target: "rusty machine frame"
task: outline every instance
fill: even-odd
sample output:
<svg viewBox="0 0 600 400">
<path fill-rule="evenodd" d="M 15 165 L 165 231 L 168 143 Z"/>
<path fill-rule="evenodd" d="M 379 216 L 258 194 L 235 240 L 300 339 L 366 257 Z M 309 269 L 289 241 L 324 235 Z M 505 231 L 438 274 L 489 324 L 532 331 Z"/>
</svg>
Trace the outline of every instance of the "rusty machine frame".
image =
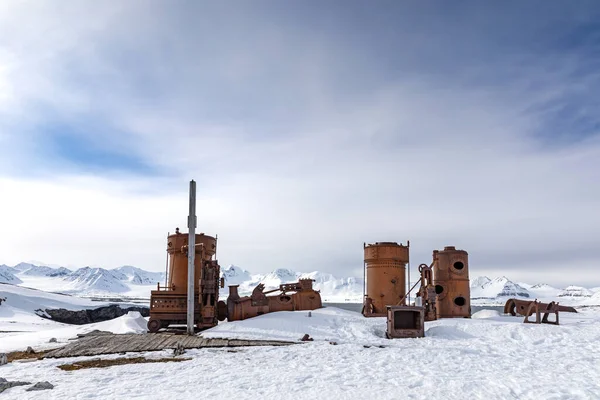
<svg viewBox="0 0 600 400">
<path fill-rule="evenodd" d="M 175 234 L 169 236 L 167 245 L 169 272 L 167 285 L 161 287 L 159 282 L 156 290 L 151 291 L 150 308 L 150 318 L 148 324 L 148 331 L 154 332 L 172 325 L 182 325 L 187 323 L 187 288 L 188 254 L 190 250 L 188 244 L 188 235 L 179 232 L 178 227 Z M 219 294 L 219 288 L 223 285 L 219 278 L 220 272 L 220 267 L 217 260 L 212 257 L 216 255 L 217 238 L 203 234 L 196 234 L 195 239 L 195 258 L 194 262 L 195 272 L 194 293 L 195 304 L 194 311 L 194 322 L 196 329 L 205 329 L 217 325 L 217 306 Z"/>
<path fill-rule="evenodd" d="M 282 311 L 314 310 L 322 307 L 321 294 L 313 289 L 313 279 L 301 279 L 297 282 L 282 284 L 276 289 L 264 291 L 265 287 L 262 283 L 255 288 L 250 296 L 239 297 L 238 288 L 239 285 L 230 285 L 227 302 L 219 301 L 218 308 L 219 320 L 223 320 L 226 318 L 230 321 L 242 320 L 271 312 Z M 277 293 L 278 293 L 267 297 L 267 294 Z"/>
<path fill-rule="evenodd" d="M 515 316 L 518 314 L 525 317 L 523 323 L 535 323 L 539 324 L 543 323 L 559 325 L 559 312 L 568 312 L 577 313 L 575 308 L 567 306 L 560 306 L 558 302 L 542 303 L 536 300 L 531 301 L 512 298 L 505 303 L 504 310 L 504 314 L 508 314 Z M 549 320 L 550 313 L 555 315 L 554 321 Z M 535 321 L 528 320 L 530 317 L 535 314 Z"/>
</svg>

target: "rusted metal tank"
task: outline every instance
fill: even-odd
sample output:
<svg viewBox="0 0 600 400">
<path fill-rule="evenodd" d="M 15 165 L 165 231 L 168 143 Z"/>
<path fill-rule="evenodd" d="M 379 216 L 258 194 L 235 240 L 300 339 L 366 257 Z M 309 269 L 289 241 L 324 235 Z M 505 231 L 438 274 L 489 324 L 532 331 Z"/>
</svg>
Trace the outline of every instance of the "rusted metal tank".
<svg viewBox="0 0 600 400">
<path fill-rule="evenodd" d="M 151 332 L 155 332 L 170 325 L 187 323 L 187 300 L 188 234 L 182 233 L 177 229 L 175 234 L 168 236 L 167 251 L 169 255 L 169 270 L 167 286 L 161 287 L 159 283 L 156 290 L 151 291 L 150 308 L 150 317 L 147 328 Z M 220 267 L 217 261 L 212 259 L 216 251 L 216 238 L 202 234 L 196 234 L 196 239 L 194 264 L 195 268 L 194 296 L 196 303 L 194 310 L 194 322 L 196 328 L 203 329 L 215 326 L 218 322 L 217 308 L 220 283 Z"/>
<path fill-rule="evenodd" d="M 437 296 L 436 308 L 437 314 L 437 318 L 446 318 L 461 317 L 470 318 L 471 314 L 470 303 L 469 269 L 468 258 L 468 253 L 463 250 L 458 250 L 453 246 L 447 246 L 442 251 L 433 250 L 433 274 L 434 278 L 433 282 Z"/>
<path fill-rule="evenodd" d="M 174 292 L 180 293 L 187 293 L 188 267 L 187 249 L 188 241 L 188 233 L 184 234 L 177 231 L 175 234 L 168 236 L 167 251 L 169 254 L 169 265 L 168 282 L 167 287 Z M 195 250 L 196 255 L 194 264 L 195 268 L 194 277 L 201 277 L 201 268 L 204 261 L 210 260 L 215 253 L 216 249 L 216 238 L 201 233 L 195 235 L 195 239 L 196 243 Z M 195 283 L 195 291 L 198 291 L 198 280 Z"/>
<path fill-rule="evenodd" d="M 409 247 L 395 242 L 378 242 L 373 244 L 364 245 L 364 260 L 366 272 L 366 291 L 363 306 L 363 315 L 367 317 L 385 317 L 387 314 L 386 306 L 391 305 L 405 305 L 406 283 L 406 265 L 409 261 Z"/>
<path fill-rule="evenodd" d="M 386 336 L 388 339 L 397 338 L 407 338 L 424 337 L 425 308 L 420 306 L 387 306 L 387 327 Z"/>
<path fill-rule="evenodd" d="M 238 291 L 238 285 L 233 285 L 229 286 L 229 296 L 226 304 L 222 301 L 219 302 L 219 319 L 223 320 L 226 314 L 228 321 L 242 320 L 271 312 L 282 311 L 314 310 L 322 307 L 322 303 L 320 293 L 314 290 L 312 286 L 313 279 L 300 279 L 299 282 L 283 284 L 277 289 L 264 292 L 264 284 L 259 284 L 253 291 L 251 296 L 240 297 Z M 266 295 L 278 291 L 281 293 L 268 296 Z"/>
</svg>

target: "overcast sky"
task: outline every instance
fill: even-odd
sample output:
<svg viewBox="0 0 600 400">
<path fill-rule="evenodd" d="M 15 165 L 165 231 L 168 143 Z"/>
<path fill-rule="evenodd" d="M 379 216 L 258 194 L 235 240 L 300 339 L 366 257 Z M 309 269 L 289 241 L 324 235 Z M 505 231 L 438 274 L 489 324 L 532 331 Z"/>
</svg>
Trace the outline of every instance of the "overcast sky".
<svg viewBox="0 0 600 400">
<path fill-rule="evenodd" d="M 90 265 L 110 268 L 129 264 L 152 270 L 164 270 L 167 232 L 186 228 L 188 180 L 198 181 L 198 230 L 219 235 L 219 264 L 235 264 L 256 273 L 279 268 L 362 276 L 362 242 L 411 240 L 411 264 L 430 263 L 432 250 L 451 245 L 469 251 L 471 276 L 502 276 L 532 283 L 600 285 L 600 4 L 595 1 L 472 1 L 210 1 L 2 1 L 0 7 L 0 265 L 32 260 L 74 267 Z"/>
</svg>

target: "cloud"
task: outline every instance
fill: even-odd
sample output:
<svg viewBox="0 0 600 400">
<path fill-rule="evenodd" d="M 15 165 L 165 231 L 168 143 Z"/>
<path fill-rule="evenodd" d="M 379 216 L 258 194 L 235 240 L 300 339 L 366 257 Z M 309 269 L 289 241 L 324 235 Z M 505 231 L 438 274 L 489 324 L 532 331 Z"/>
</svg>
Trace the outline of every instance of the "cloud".
<svg viewBox="0 0 600 400">
<path fill-rule="evenodd" d="M 548 272 L 556 282 L 565 266 L 575 262 L 579 269 L 569 271 L 570 283 L 587 283 L 596 266 L 594 238 L 600 235 L 599 198 L 600 146 L 596 113 L 600 82 L 595 71 L 594 41 L 585 39 L 599 31 L 589 23 L 599 11 L 582 5 L 567 12 L 560 7 L 543 8 L 536 19 L 512 9 L 494 10 L 471 5 L 441 13 L 437 7 L 392 6 L 387 10 L 350 5 L 341 9 L 329 4 L 319 10 L 305 5 L 245 8 L 183 2 L 167 9 L 160 2 L 47 5 L 33 13 L 26 4 L 5 2 L 0 35 L 0 90 L 0 134 L 1 248 L 4 263 L 36 258 L 59 264 L 135 265 L 158 270 L 163 268 L 164 234 L 186 224 L 188 180 L 198 180 L 200 230 L 220 234 L 219 257 L 222 264 L 234 263 L 259 273 L 278 267 L 361 275 L 363 242 L 411 240 L 413 266 L 431 260 L 431 251 L 450 244 L 470 251 L 473 274 L 501 273 L 523 281 Z"/>
</svg>

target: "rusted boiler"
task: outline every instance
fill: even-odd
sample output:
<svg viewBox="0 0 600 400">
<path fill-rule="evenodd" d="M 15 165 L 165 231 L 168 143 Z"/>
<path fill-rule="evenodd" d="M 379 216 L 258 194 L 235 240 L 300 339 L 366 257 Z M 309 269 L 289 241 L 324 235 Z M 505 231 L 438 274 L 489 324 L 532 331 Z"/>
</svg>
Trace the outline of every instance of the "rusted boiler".
<svg viewBox="0 0 600 400">
<path fill-rule="evenodd" d="M 188 247 L 188 233 L 181 233 L 178 228 L 175 234 L 168 236 L 167 250 L 168 254 L 168 277 L 167 286 L 162 287 L 158 283 L 157 290 L 151 291 L 150 310 L 150 317 L 147 328 L 151 332 L 155 332 L 172 324 L 186 324 L 187 318 L 188 256 L 188 251 L 195 251 L 194 265 L 195 269 L 194 296 L 195 301 L 194 314 L 194 321 L 196 328 L 203 329 L 215 326 L 217 322 L 217 307 L 219 292 L 219 282 L 220 268 L 218 262 L 212 257 L 216 254 L 217 238 L 200 233 L 195 235 L 195 249 L 191 250 Z"/>
<path fill-rule="evenodd" d="M 364 245 L 364 257 L 366 281 L 366 290 L 363 305 L 363 315 L 366 317 L 385 317 L 387 314 L 387 305 L 405 305 L 406 285 L 406 266 L 409 261 L 409 247 L 395 242 L 378 242 L 373 244 Z"/>
<path fill-rule="evenodd" d="M 458 250 L 453 246 L 448 246 L 441 250 L 433 250 L 433 282 L 437 296 L 436 308 L 437 314 L 437 318 L 444 318 L 463 317 L 467 318 L 471 317 L 468 253 L 463 250 Z"/>
<path fill-rule="evenodd" d="M 271 312 L 282 311 L 314 310 L 322 307 L 322 303 L 320 293 L 312 288 L 313 279 L 301 279 L 297 282 L 283 284 L 277 289 L 264 292 L 264 284 L 260 284 L 255 288 L 250 296 L 240 297 L 238 291 L 238 285 L 233 285 L 229 286 L 229 295 L 227 302 L 219 301 L 219 319 L 224 321 L 225 317 L 230 321 L 243 320 Z M 266 295 L 277 292 L 281 292 L 270 296 Z"/>
</svg>

